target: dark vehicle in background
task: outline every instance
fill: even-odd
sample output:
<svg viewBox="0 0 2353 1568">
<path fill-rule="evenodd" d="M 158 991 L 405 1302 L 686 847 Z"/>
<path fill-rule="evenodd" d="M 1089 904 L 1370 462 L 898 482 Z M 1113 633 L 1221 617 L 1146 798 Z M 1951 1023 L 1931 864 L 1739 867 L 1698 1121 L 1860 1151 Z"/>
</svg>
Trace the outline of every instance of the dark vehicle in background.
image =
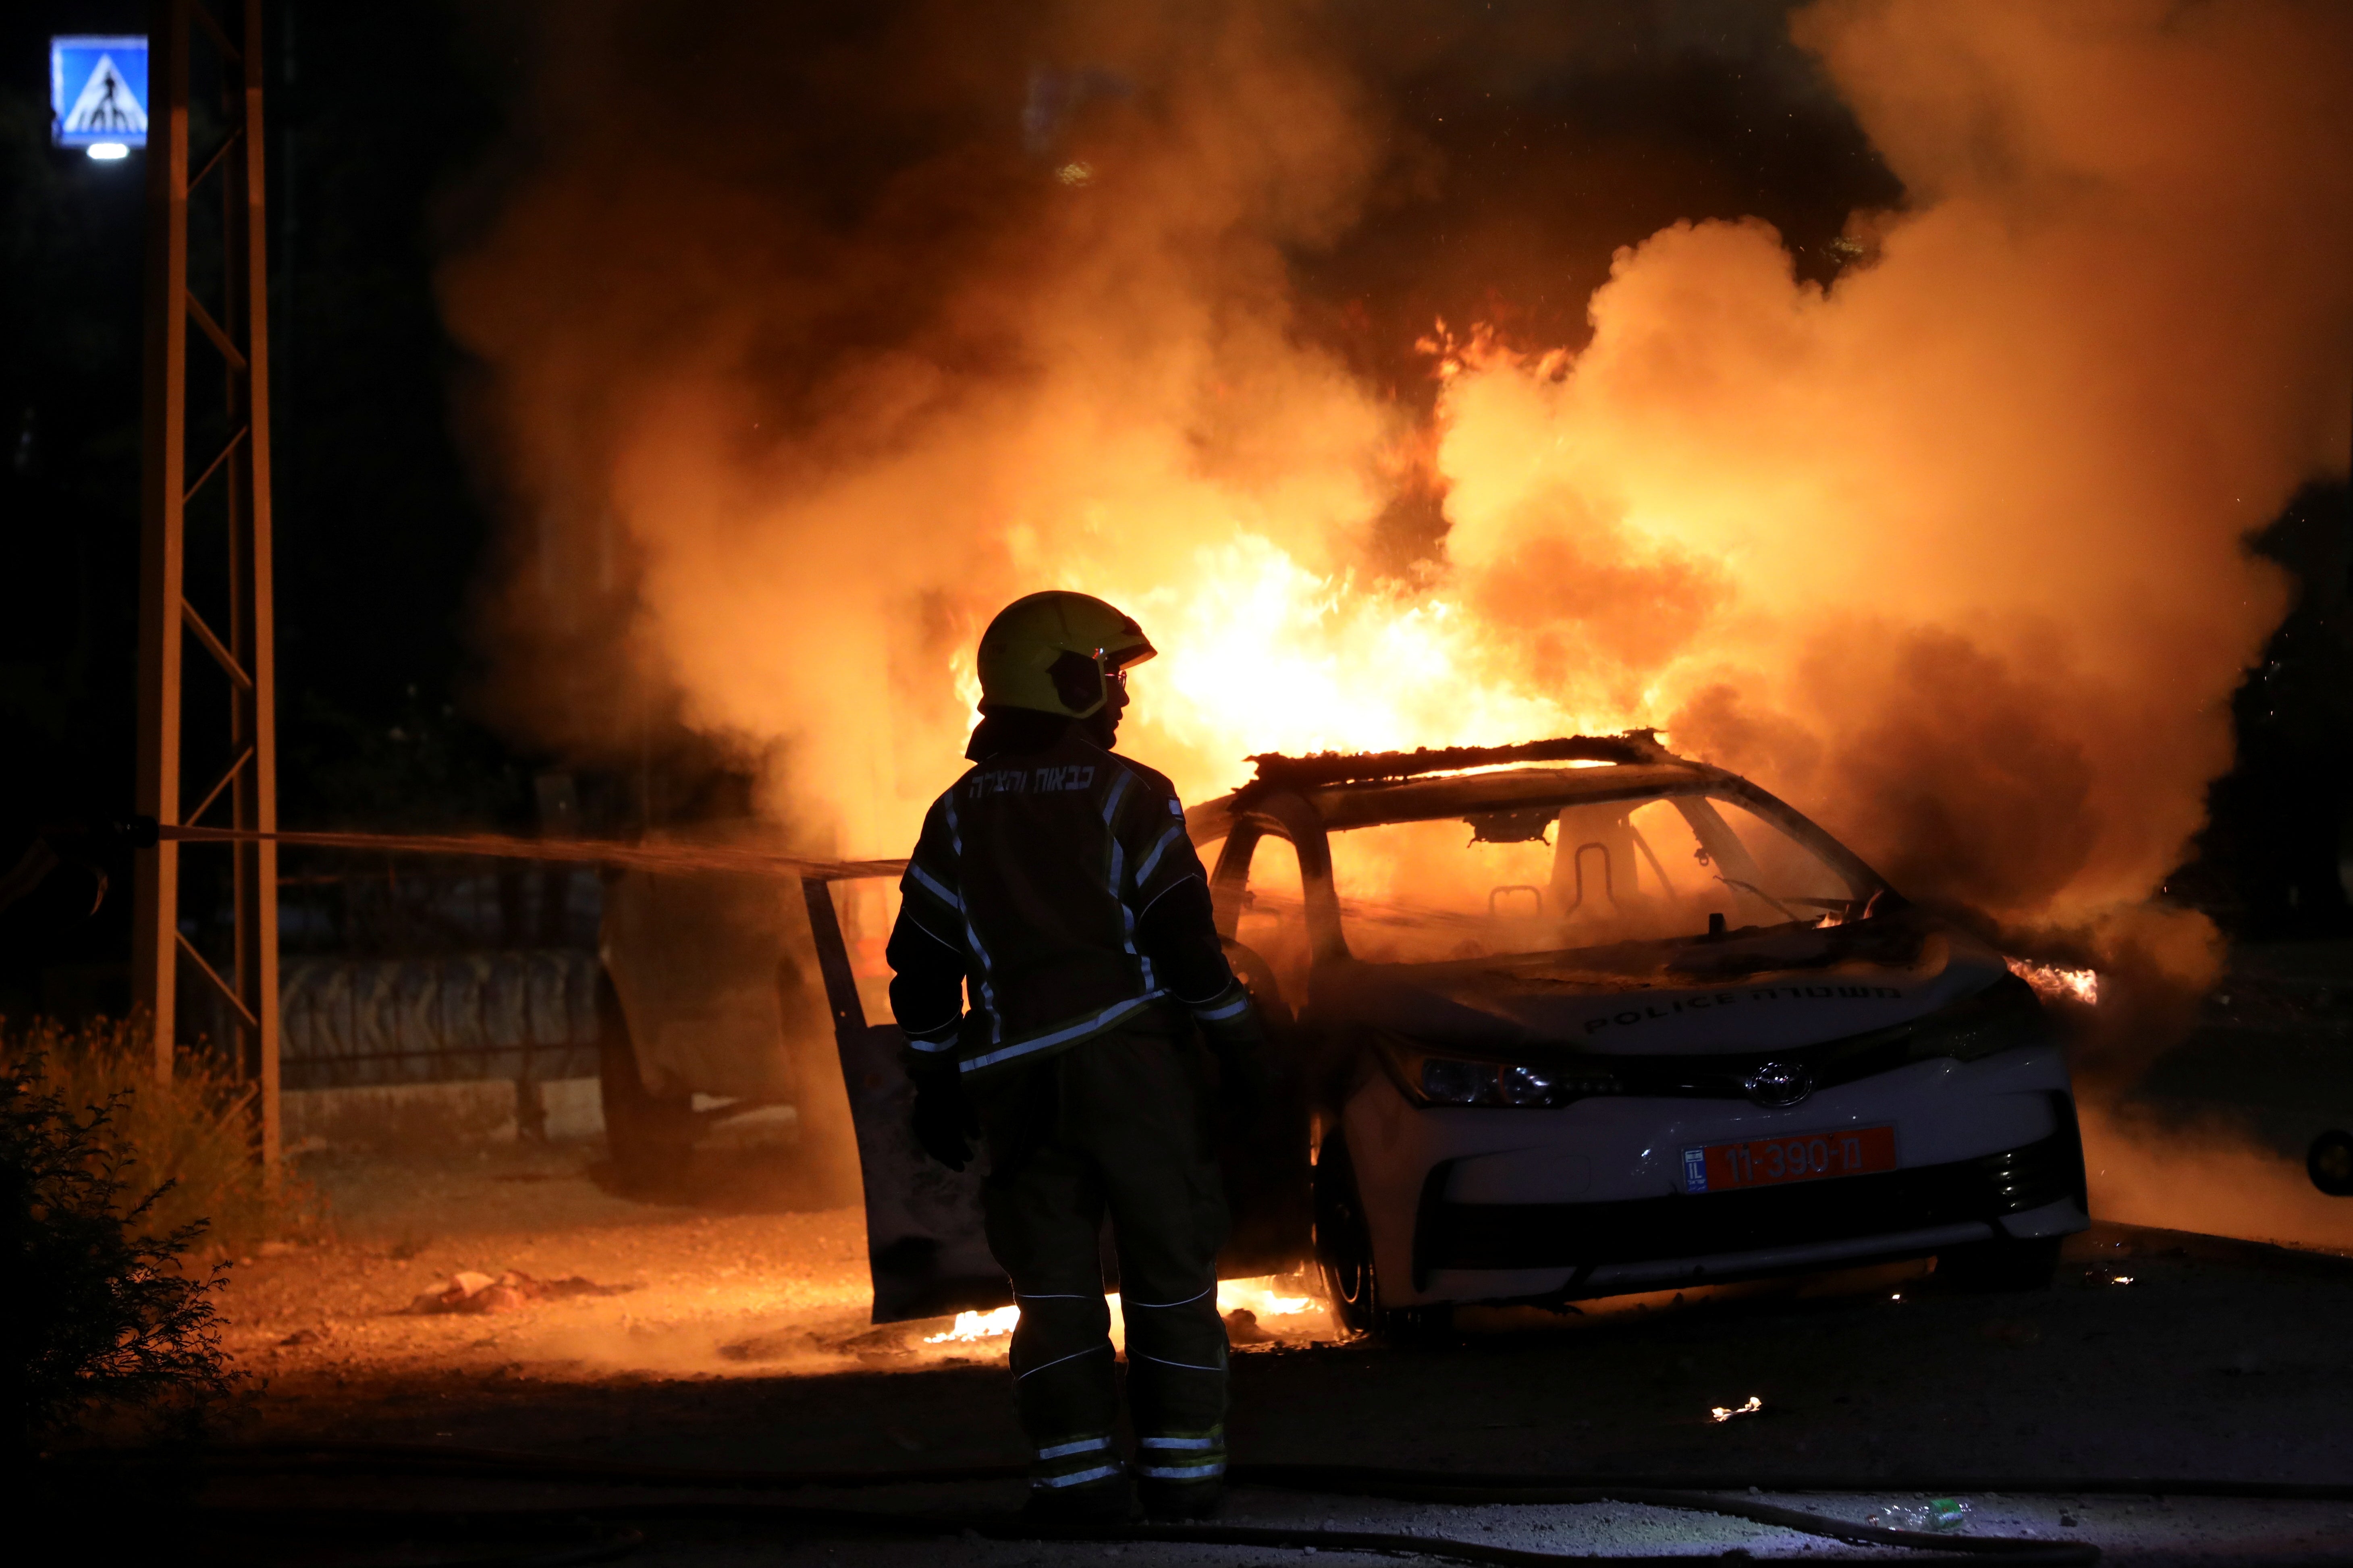
<svg viewBox="0 0 2353 1568">
<path fill-rule="evenodd" d="M 663 1195 L 682 1180 L 691 1151 L 715 1126 L 763 1113 L 815 1160 L 849 1139 L 839 1072 L 804 907 L 792 879 L 753 872 L 629 870 L 609 876 L 605 889 L 596 1001 L 598 1073 L 608 1151 L 621 1189 L 638 1195 Z M 649 842 L 765 847 L 770 830 L 748 819 L 670 830 Z M 880 940 L 861 955 L 861 968 L 880 973 Z"/>
</svg>

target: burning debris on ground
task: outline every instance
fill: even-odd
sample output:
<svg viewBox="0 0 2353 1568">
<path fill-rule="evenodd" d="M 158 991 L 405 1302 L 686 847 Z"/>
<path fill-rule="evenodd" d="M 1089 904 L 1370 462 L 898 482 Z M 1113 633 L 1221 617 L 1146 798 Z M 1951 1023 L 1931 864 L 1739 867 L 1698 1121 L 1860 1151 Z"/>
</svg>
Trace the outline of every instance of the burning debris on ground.
<svg viewBox="0 0 2353 1568">
<path fill-rule="evenodd" d="M 506 1270 L 494 1277 L 478 1270 L 464 1270 L 451 1276 L 442 1288 L 418 1295 L 406 1310 L 415 1314 L 459 1313 L 480 1315 L 517 1311 L 536 1301 L 624 1294 L 635 1288 L 630 1286 L 601 1286 L 579 1276 L 557 1279 L 541 1279 L 518 1270 Z"/>
</svg>

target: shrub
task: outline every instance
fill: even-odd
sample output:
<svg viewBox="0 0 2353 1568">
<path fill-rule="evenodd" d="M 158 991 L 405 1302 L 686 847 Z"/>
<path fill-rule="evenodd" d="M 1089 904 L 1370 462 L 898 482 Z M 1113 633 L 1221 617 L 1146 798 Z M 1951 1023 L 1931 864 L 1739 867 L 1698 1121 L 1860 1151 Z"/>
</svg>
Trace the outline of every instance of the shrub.
<svg viewBox="0 0 2353 1568">
<path fill-rule="evenodd" d="M 126 1179 L 152 1202 L 144 1224 L 166 1235 L 202 1221 L 205 1249 L 234 1256 L 248 1252 L 265 1238 L 307 1226 L 313 1219 L 308 1190 L 287 1171 L 273 1186 L 253 1155 L 248 1106 L 251 1091 L 205 1056 L 183 1052 L 168 1087 L 154 1079 L 151 1033 L 144 1022 L 98 1021 L 75 1029 L 37 1019 L 21 1032 L 0 1029 L 0 1073 L 35 1079 L 69 1109 L 108 1111 L 92 1138 L 111 1155 L 119 1155 Z"/>
<path fill-rule="evenodd" d="M 121 1094 L 80 1110 L 41 1075 L 42 1061 L 20 1058 L 0 1085 L 0 1241 L 10 1266 L 9 1282 L 0 1299 L 1 1364 L 11 1446 L 20 1458 L 79 1417 L 125 1415 L 149 1426 L 185 1426 L 229 1390 L 234 1376 L 220 1348 L 213 1297 L 221 1267 L 192 1278 L 183 1262 L 204 1231 L 201 1219 L 157 1231 L 154 1212 L 174 1188 L 168 1182 L 132 1201 L 124 1174 L 133 1159 L 111 1133 L 128 1099 Z"/>
<path fill-rule="evenodd" d="M 150 1031 L 142 1025 L 103 1022 L 75 1030 L 40 1020 L 26 1030 L 0 1033 L 0 1247 L 10 1268 L 0 1294 L 0 1369 L 9 1439 L 23 1450 L 79 1424 L 105 1420 L 149 1429 L 186 1427 L 236 1383 L 221 1348 L 214 1300 L 225 1265 L 202 1266 L 205 1255 L 245 1251 L 268 1236 L 310 1223 L 308 1192 L 288 1173 L 273 1185 L 251 1153 L 248 1089 L 200 1057 L 184 1056 L 168 1086 L 154 1079 Z"/>
</svg>

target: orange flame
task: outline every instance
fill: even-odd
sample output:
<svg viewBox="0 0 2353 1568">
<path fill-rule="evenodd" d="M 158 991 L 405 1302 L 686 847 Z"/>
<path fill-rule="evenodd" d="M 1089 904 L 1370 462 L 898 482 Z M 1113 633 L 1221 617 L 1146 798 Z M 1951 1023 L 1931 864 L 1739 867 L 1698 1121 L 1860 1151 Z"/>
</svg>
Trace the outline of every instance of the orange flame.
<svg viewBox="0 0 2353 1568">
<path fill-rule="evenodd" d="M 2064 1000 L 2096 1005 L 2099 1000 L 2099 981 L 2097 973 L 2090 969 L 2068 969 L 2013 957 L 2005 961 L 2010 971 L 2031 986 L 2046 1000 Z"/>
<path fill-rule="evenodd" d="M 965 1310 L 958 1313 L 951 1329 L 924 1338 L 925 1344 L 971 1342 L 1009 1335 L 1018 1324 L 1019 1314 L 1018 1306 L 1009 1305 L 988 1311 Z"/>
<path fill-rule="evenodd" d="M 1218 1304 L 1221 1315 L 1244 1308 L 1253 1312 L 1262 1326 L 1271 1319 L 1302 1318 L 1318 1304 L 1314 1297 L 1278 1294 L 1271 1287 L 1275 1282 L 1271 1277 L 1219 1281 Z M 1018 1324 L 1020 1313 L 1017 1304 L 986 1311 L 968 1310 L 958 1312 L 951 1328 L 923 1339 L 925 1344 L 971 1343 L 1009 1336 Z M 1124 1318 L 1119 1293 L 1111 1293 L 1106 1297 L 1113 1311 L 1114 1341 L 1124 1344 Z"/>
</svg>

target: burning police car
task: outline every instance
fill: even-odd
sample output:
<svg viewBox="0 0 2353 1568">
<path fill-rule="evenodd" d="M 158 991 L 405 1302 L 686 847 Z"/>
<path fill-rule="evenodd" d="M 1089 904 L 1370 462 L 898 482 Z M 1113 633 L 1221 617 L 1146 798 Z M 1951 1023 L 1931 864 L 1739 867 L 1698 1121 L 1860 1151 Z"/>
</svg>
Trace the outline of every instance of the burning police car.
<svg viewBox="0 0 2353 1568">
<path fill-rule="evenodd" d="M 1236 965 L 1278 1025 L 1311 1126 L 1314 1247 L 1337 1310 L 1353 1327 L 1410 1335 L 1460 1302 L 1549 1302 L 1933 1253 L 1940 1272 L 1995 1287 L 2048 1282 L 2062 1237 L 2089 1225 L 2073 1099 L 2059 1041 L 2034 993 L 1991 949 L 1906 903 L 1860 859 L 1791 808 L 1736 775 L 1667 753 L 1646 731 L 1514 747 L 1364 757 L 1261 758 L 1254 783 L 1187 814 L 1198 844 L 1219 843 L 1212 888 Z"/>
</svg>

